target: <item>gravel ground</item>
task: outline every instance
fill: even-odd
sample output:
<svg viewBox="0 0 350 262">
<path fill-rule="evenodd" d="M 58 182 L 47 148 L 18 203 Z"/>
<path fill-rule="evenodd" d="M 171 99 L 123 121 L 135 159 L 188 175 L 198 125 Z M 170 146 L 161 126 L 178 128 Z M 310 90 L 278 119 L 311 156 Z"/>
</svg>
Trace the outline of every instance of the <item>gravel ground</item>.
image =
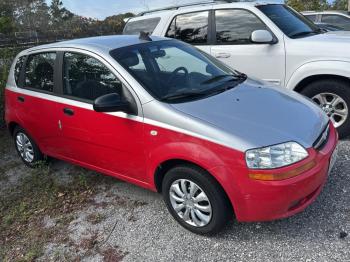
<svg viewBox="0 0 350 262">
<path fill-rule="evenodd" d="M 219 235 L 212 237 L 198 236 L 187 231 L 176 223 L 166 209 L 160 195 L 117 180 L 112 180 L 107 184 L 95 185 L 98 189 L 93 198 L 93 204 L 76 211 L 74 220 L 70 222 L 67 229 L 69 241 L 65 243 L 52 241 L 45 246 L 43 255 L 37 260 L 42 261 L 70 261 L 74 259 L 85 261 L 170 261 L 178 260 L 197 261 L 350 261 L 350 229 L 350 139 L 341 142 L 338 160 L 321 195 L 306 211 L 293 217 L 279 221 L 264 223 L 239 223 L 232 221 Z M 73 166 L 59 161 L 55 161 L 52 168 L 61 174 L 66 170 L 70 170 Z M 55 227 L 56 221 L 47 216 L 42 227 L 46 228 Z M 69 175 L 62 175 L 62 183 L 70 183 Z M 20 165 L 15 168 L 16 173 L 23 172 L 24 167 Z"/>
</svg>

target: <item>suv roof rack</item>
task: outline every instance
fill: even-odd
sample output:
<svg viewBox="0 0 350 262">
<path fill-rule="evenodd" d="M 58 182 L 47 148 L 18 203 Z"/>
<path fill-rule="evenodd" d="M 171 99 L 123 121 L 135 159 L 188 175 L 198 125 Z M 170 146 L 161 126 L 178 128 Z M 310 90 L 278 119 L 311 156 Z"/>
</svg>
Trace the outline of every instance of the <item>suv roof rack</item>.
<svg viewBox="0 0 350 262">
<path fill-rule="evenodd" d="M 176 10 L 180 8 L 187 7 L 202 5 L 209 5 L 219 3 L 224 3 L 241 2 L 238 0 L 209 0 L 211 1 L 206 1 L 190 3 L 186 4 L 170 6 L 162 8 L 154 9 L 142 12 L 137 15 L 138 16 L 142 16 L 146 14 L 163 11 L 170 10 Z"/>
</svg>

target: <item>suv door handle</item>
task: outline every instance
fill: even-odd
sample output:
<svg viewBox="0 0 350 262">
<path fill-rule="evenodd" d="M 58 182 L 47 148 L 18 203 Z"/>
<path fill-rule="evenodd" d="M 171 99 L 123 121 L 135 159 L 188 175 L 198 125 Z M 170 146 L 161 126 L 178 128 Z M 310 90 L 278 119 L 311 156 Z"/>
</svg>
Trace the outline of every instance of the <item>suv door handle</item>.
<svg viewBox="0 0 350 262">
<path fill-rule="evenodd" d="M 227 53 L 219 53 L 215 54 L 215 57 L 218 58 L 227 58 L 231 57 L 231 54 Z"/>
<path fill-rule="evenodd" d="M 18 96 L 17 99 L 19 102 L 24 102 L 25 100 L 26 99 L 22 96 Z"/>
<path fill-rule="evenodd" d="M 72 109 L 68 108 L 64 108 L 63 110 L 64 114 L 65 114 L 69 116 L 73 116 L 74 115 L 74 111 Z"/>
</svg>

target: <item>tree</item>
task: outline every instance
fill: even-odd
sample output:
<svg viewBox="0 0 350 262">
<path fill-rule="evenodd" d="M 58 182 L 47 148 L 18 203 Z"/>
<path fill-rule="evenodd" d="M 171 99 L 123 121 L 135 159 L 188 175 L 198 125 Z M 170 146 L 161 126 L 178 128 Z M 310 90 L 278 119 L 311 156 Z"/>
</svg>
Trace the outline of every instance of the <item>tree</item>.
<svg viewBox="0 0 350 262">
<path fill-rule="evenodd" d="M 13 16 L 14 12 L 13 6 L 11 1 L 7 0 L 0 2 L 0 33 L 3 34 L 8 34 L 12 33 L 15 29 L 15 21 Z"/>
<path fill-rule="evenodd" d="M 332 9 L 337 10 L 348 10 L 348 0 L 336 0 L 333 2 Z"/>
<path fill-rule="evenodd" d="M 327 1 L 328 0 L 287 0 L 286 3 L 298 11 L 302 11 L 313 10 L 317 11 L 329 9 L 329 5 Z"/>
<path fill-rule="evenodd" d="M 72 13 L 64 7 L 63 8 L 63 4 L 61 0 L 52 0 L 50 7 L 51 23 L 56 26 L 58 25 L 62 25 L 62 22 L 67 21 L 67 20 L 72 18 L 73 17 L 73 13 Z"/>
</svg>

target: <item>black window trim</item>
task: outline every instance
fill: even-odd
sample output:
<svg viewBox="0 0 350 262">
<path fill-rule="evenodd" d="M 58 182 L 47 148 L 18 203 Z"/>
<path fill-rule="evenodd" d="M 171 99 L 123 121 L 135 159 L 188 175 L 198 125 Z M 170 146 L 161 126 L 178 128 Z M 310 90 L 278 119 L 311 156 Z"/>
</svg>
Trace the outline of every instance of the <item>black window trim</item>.
<svg viewBox="0 0 350 262">
<path fill-rule="evenodd" d="M 44 50 L 46 49 L 38 51 L 37 49 L 35 52 L 24 55 L 22 56 L 25 56 L 25 61 L 24 59 L 23 65 L 21 69 L 19 86 L 17 87 L 19 88 L 32 91 L 34 92 L 47 94 L 50 95 L 56 95 L 59 89 L 58 84 L 55 80 L 57 76 L 56 76 L 59 69 L 58 64 L 58 51 L 56 50 Z M 41 90 L 36 88 L 28 87 L 25 86 L 25 74 L 28 61 L 29 57 L 42 54 L 46 54 L 44 53 L 55 53 L 56 55 L 55 61 L 54 64 L 54 70 L 53 79 L 54 83 L 52 92 Z"/>
<path fill-rule="evenodd" d="M 213 24 L 212 23 L 212 9 L 202 9 L 204 10 L 193 11 L 181 13 L 175 14 L 177 15 L 172 16 L 170 23 L 169 23 L 164 35 L 166 37 L 167 37 L 166 35 L 170 28 L 173 22 L 178 16 L 196 13 L 207 12 L 208 12 L 208 21 L 207 38 L 207 42 L 205 43 L 199 43 L 191 44 L 193 43 L 188 43 L 189 44 L 197 46 L 206 46 L 210 45 L 212 37 Z M 182 41 L 183 40 L 174 37 L 173 39 L 180 40 L 178 41 Z M 175 34 L 176 32 L 176 22 L 175 24 Z M 187 42 L 183 41 L 183 42 L 187 43 Z"/>
<path fill-rule="evenodd" d="M 14 79 L 15 83 L 18 88 L 22 88 L 23 89 L 25 77 L 25 69 L 27 61 L 28 55 L 22 55 L 18 57 L 15 63 L 15 67 L 16 67 L 16 65 L 19 59 L 23 58 L 24 59 L 20 69 L 19 77 L 18 82 L 18 84 L 16 83 L 15 78 L 15 68 L 14 69 Z"/>
<path fill-rule="evenodd" d="M 273 44 L 277 44 L 279 41 L 275 34 L 273 32 L 268 26 L 260 17 L 250 10 L 243 8 L 216 8 L 218 9 L 213 9 L 213 16 L 212 20 L 213 26 L 212 24 L 213 29 L 212 34 L 213 32 L 213 45 L 218 45 L 222 46 L 229 45 L 269 45 L 271 44 L 263 43 L 252 43 L 254 42 L 246 43 L 238 43 L 240 44 L 234 43 L 218 43 L 216 37 L 216 11 L 225 10 L 240 10 L 248 12 L 254 15 L 259 21 L 266 26 L 266 30 L 270 32 L 272 34 L 273 38 Z"/>
</svg>

